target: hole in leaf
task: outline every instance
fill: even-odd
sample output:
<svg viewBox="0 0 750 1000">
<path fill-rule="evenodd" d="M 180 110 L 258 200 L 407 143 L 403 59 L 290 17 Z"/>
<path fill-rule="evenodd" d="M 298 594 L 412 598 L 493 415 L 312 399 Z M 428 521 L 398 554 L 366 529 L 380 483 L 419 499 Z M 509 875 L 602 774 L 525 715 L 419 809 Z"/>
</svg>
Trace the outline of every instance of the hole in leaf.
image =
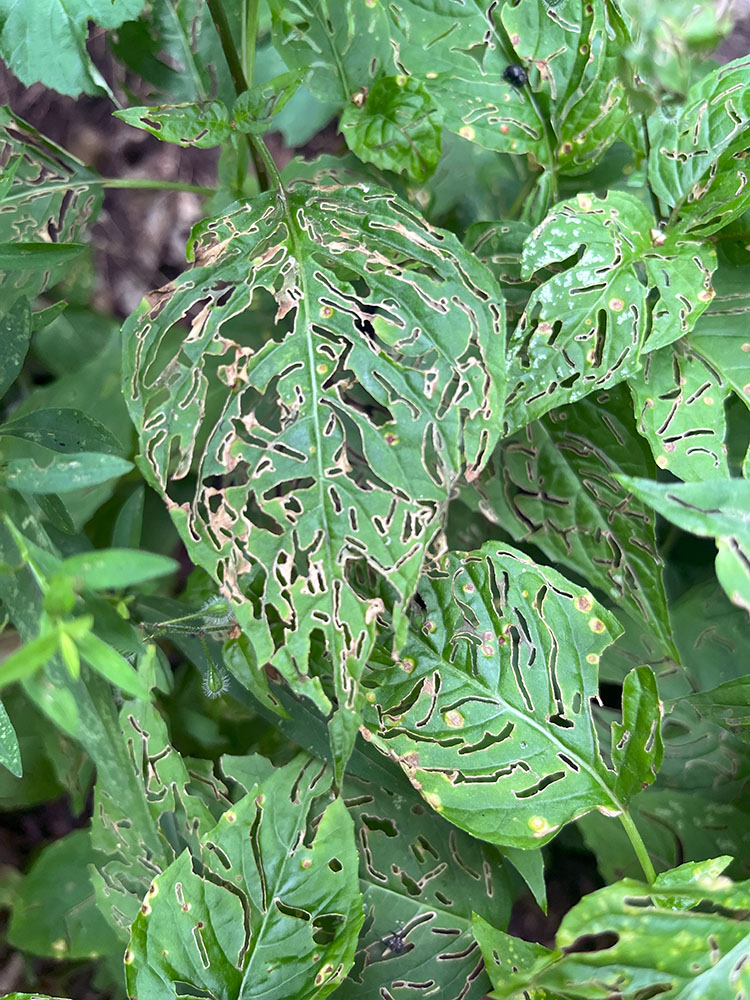
<svg viewBox="0 0 750 1000">
<path fill-rule="evenodd" d="M 331 871 L 335 873 L 341 872 L 343 867 L 338 858 L 333 858 L 328 861 L 328 866 Z"/>
<path fill-rule="evenodd" d="M 542 792 L 545 788 L 554 783 L 565 778 L 565 772 L 560 771 L 547 775 L 535 784 L 525 789 L 518 791 L 514 791 L 514 794 L 517 799 L 523 799 L 530 798 Z"/>
<path fill-rule="evenodd" d="M 589 953 L 607 950 L 615 946 L 619 940 L 619 935 L 612 931 L 604 931 L 596 934 L 583 935 L 575 940 L 570 946 L 562 949 L 565 954 L 580 953 Z"/>
<path fill-rule="evenodd" d="M 384 833 L 388 838 L 398 837 L 398 831 L 396 825 L 393 820 L 362 813 L 361 816 L 362 821 L 367 828 L 372 831 L 379 831 Z"/>
<path fill-rule="evenodd" d="M 338 931 L 345 922 L 345 917 L 341 914 L 332 913 L 320 915 L 314 918 L 312 925 L 314 929 L 313 934 L 313 939 L 316 944 L 324 946 L 329 945 L 333 942 Z"/>
</svg>

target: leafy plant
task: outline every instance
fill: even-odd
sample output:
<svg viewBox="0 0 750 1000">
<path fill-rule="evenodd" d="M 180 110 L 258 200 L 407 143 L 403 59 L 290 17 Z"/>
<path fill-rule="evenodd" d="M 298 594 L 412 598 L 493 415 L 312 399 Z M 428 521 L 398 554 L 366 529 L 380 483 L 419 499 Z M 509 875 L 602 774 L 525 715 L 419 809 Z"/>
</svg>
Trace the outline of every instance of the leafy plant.
<svg viewBox="0 0 750 1000">
<path fill-rule="evenodd" d="M 732 998 L 750 993 L 748 751 L 750 566 L 748 257 L 750 61 L 716 65 L 707 54 L 731 26 L 714 7 L 555 0 L 455 4 L 438 0 L 145 0 L 24 6 L 0 0 L 0 53 L 21 81 L 116 102 L 119 122 L 185 150 L 219 149 L 216 188 L 99 175 L 6 107 L 0 116 L 0 600 L 5 623 L 0 671 L 0 808 L 9 812 L 68 794 L 75 820 L 24 871 L 0 867 L 9 948 L 59 961 L 59 993 L 70 992 L 65 963 L 92 960 L 93 983 L 117 998 L 409 998 Z M 91 230 L 107 188 L 187 189 L 208 199 L 188 241 L 185 269 L 119 323 L 95 313 L 75 277 L 91 266 Z M 551 862 L 576 855 L 597 869 L 598 889 L 575 884 L 555 937 L 543 922 L 547 882 L 566 881 Z M 277 168 L 275 131 L 297 148 L 332 120 L 324 155 Z M 513 904 L 541 907 L 530 941 L 508 930 Z M 106 31 L 110 82 L 85 47 L 91 23 Z"/>
</svg>

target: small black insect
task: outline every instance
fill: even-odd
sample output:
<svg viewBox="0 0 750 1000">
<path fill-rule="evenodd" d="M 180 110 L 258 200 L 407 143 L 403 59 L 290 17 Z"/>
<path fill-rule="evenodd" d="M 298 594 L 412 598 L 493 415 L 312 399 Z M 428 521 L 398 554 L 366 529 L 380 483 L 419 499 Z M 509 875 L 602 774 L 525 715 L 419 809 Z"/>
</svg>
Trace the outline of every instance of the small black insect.
<svg viewBox="0 0 750 1000">
<path fill-rule="evenodd" d="M 510 64 L 505 69 L 503 73 L 503 79 L 515 87 L 520 89 L 527 83 L 528 75 L 524 67 L 518 64 Z"/>
<path fill-rule="evenodd" d="M 406 931 L 403 929 L 391 933 L 384 939 L 384 943 L 387 949 L 397 955 L 402 954 L 408 946 L 406 940 Z"/>
</svg>

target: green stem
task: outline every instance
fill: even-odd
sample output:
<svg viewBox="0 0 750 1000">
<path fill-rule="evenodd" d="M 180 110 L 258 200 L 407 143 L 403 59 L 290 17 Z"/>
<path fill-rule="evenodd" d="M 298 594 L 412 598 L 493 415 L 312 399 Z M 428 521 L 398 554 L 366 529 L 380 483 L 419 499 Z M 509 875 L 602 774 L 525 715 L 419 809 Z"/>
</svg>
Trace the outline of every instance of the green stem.
<svg viewBox="0 0 750 1000">
<path fill-rule="evenodd" d="M 206 196 L 211 196 L 215 194 L 214 188 L 174 181 L 144 178 L 102 178 L 102 179 L 86 183 L 95 183 L 109 189 L 137 189 L 177 191 L 200 194 Z"/>
<path fill-rule="evenodd" d="M 243 65 L 233 39 L 229 23 L 221 0 L 207 0 L 209 10 L 221 44 L 237 96 L 239 96 L 249 88 Z M 260 191 L 268 191 L 273 187 L 264 157 L 259 154 L 259 146 L 263 140 L 253 140 L 253 136 L 247 135 L 248 144 Z"/>
<path fill-rule="evenodd" d="M 259 18 L 259 0 L 247 0 L 243 9 L 242 61 L 246 80 L 249 88 L 253 85 L 254 75 L 254 68 Z"/>
<path fill-rule="evenodd" d="M 656 877 L 656 873 L 643 840 L 634 822 L 629 813 L 626 811 L 619 814 L 622 823 L 649 884 L 653 883 Z"/>
</svg>

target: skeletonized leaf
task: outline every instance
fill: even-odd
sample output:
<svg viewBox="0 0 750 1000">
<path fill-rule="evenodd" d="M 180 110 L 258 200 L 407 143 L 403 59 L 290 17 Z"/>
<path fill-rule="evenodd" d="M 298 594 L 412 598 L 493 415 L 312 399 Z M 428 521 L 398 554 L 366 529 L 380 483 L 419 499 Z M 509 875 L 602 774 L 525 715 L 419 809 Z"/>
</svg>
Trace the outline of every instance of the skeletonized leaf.
<svg viewBox="0 0 750 1000">
<path fill-rule="evenodd" d="M 648 120 L 650 147 L 648 170 L 649 182 L 655 193 L 680 218 L 683 229 L 708 235 L 724 227 L 736 216 L 742 213 L 750 202 L 746 173 L 747 130 L 750 125 L 750 61 L 744 56 L 704 76 L 690 88 L 683 106 L 675 114 L 659 109 Z"/>
<path fill-rule="evenodd" d="M 184 147 L 211 148 L 222 144 L 231 134 L 229 114 L 225 105 L 221 101 L 215 100 L 204 104 L 188 103 L 174 106 L 132 107 L 114 112 L 114 116 L 137 128 L 143 129 L 160 140 Z"/>
<path fill-rule="evenodd" d="M 612 724 L 612 762 L 617 772 L 616 793 L 621 800 L 628 801 L 655 779 L 663 758 L 663 743 L 661 735 L 661 716 L 656 678 L 650 667 L 642 666 L 634 669 L 627 675 L 623 686 L 622 703 L 623 722 Z"/>
<path fill-rule="evenodd" d="M 626 390 L 622 387 L 596 393 L 574 404 L 553 410 L 521 431 L 501 441 L 478 481 L 474 507 L 518 541 L 536 544 L 552 562 L 566 566 L 607 595 L 617 608 L 623 608 L 634 615 L 664 654 L 676 656 L 662 577 L 662 562 L 656 546 L 654 515 L 613 477 L 620 472 L 643 476 L 653 475 L 656 470 L 645 445 L 637 435 Z M 462 495 L 467 503 L 472 497 L 467 489 Z"/>
<path fill-rule="evenodd" d="M 86 47 L 89 20 L 105 28 L 114 28 L 139 15 L 145 0 L 36 0 L 32 3 L 18 3 L 13 0 L 0 0 L 0 56 L 12 69 L 15 75 L 27 86 L 39 82 L 64 94 L 76 96 L 82 92 L 96 94 L 109 88 L 88 54 Z"/>
<path fill-rule="evenodd" d="M 426 606 L 424 626 L 412 633 L 399 662 L 374 665 L 365 717 L 366 731 L 377 748 L 397 761 L 428 803 L 445 818 L 485 841 L 522 848 L 539 846 L 549 840 L 563 824 L 595 808 L 618 814 L 626 808 L 617 786 L 618 776 L 603 763 L 589 702 L 597 693 L 597 664 L 602 650 L 620 633 L 616 621 L 586 592 L 555 571 L 537 565 L 517 551 L 494 542 L 474 552 L 445 556 L 439 575 L 430 576 L 419 592 Z M 643 693 L 650 710 L 638 715 L 628 703 L 623 723 L 636 747 L 647 744 L 660 717 L 659 703 Z M 656 757 L 646 752 L 640 780 L 651 782 Z M 631 773 L 620 791 L 631 793 L 635 777 Z"/>
<path fill-rule="evenodd" d="M 679 343 L 673 347 L 667 347 L 646 355 L 642 373 L 629 381 L 639 430 L 650 444 L 657 466 L 686 481 L 704 480 L 713 476 L 728 477 L 725 439 L 726 431 L 724 403 L 730 391 L 720 376 L 698 355 Z"/>
<path fill-rule="evenodd" d="M 744 731 L 746 736 L 750 726 L 750 677 L 747 676 L 728 681 L 709 690 L 685 696 L 688 701 L 705 717 L 712 719 L 731 732 Z"/>
<path fill-rule="evenodd" d="M 405 173 L 416 182 L 423 183 L 431 176 L 440 159 L 441 145 L 441 128 L 437 115 L 438 107 L 422 84 L 413 77 L 394 76 L 380 78 L 372 85 L 362 104 L 349 101 L 340 120 L 340 128 L 350 149 L 361 159 L 372 163 L 381 169 Z"/>
<path fill-rule="evenodd" d="M 0 184 L 0 242 L 47 244 L 52 248 L 48 253 L 60 252 L 70 254 L 62 248 L 78 240 L 85 226 L 98 213 L 102 196 L 91 187 L 97 176 L 63 149 L 45 138 L 6 107 L 0 107 L 0 162 L 7 163 L 3 170 L 10 182 Z M 64 258 L 62 263 L 48 261 L 45 270 L 36 269 L 8 272 L 2 283 L 2 298 L 8 301 L 20 293 L 31 299 L 47 286 L 55 283 L 68 265 Z M 2 6 L 9 0 L 0 0 L 0 25 Z"/>
<path fill-rule="evenodd" d="M 490 274 L 448 234 L 428 226 L 414 211 L 387 192 L 348 188 L 265 195 L 225 217 L 199 224 L 193 249 L 197 265 L 158 294 L 154 306 L 129 320 L 124 337 L 128 403 L 141 440 L 144 471 L 164 497 L 194 561 L 215 576 L 254 648 L 259 665 L 270 661 L 293 687 L 328 713 L 332 703 L 320 678 L 310 675 L 310 642 L 321 636 L 328 650 L 340 713 L 333 719 L 333 743 L 340 767 L 356 734 L 357 680 L 369 651 L 381 603 L 357 595 L 349 569 L 361 559 L 405 601 L 414 589 L 427 546 L 438 533 L 445 504 L 459 476 L 476 477 L 500 432 L 503 397 L 503 320 L 500 294 Z M 248 307 L 270 293 L 277 302 L 276 324 L 263 345 Z M 199 478 L 194 496 L 185 502 L 181 480 L 193 469 Z M 182 321 L 192 315 L 187 335 Z"/>
<path fill-rule="evenodd" d="M 337 992 L 339 1000 L 382 1000 L 385 991 L 419 998 L 426 982 L 445 1000 L 478 1000 L 490 987 L 487 978 L 478 970 L 479 954 L 473 943 L 471 928 L 472 911 L 480 913 L 496 926 L 506 927 L 510 916 L 511 885 L 498 851 L 471 838 L 431 813 L 412 798 L 379 788 L 375 783 L 347 777 L 344 789 L 345 801 L 354 820 L 360 861 L 360 887 L 364 898 L 365 920 L 352 970 Z M 406 986 L 404 979 L 416 985 Z"/>
<path fill-rule="evenodd" d="M 639 200 L 629 194 L 612 190 L 604 200 L 580 193 L 576 198 L 560 203 L 532 233 L 524 246 L 523 271 L 525 278 L 554 262 L 574 261 L 543 283 L 533 294 L 509 343 L 509 382 L 506 429 L 512 431 L 560 404 L 581 398 L 593 390 L 611 386 L 639 371 L 641 352 L 658 349 L 688 333 L 713 296 L 710 277 L 715 266 L 714 250 L 673 233 L 656 233 L 652 215 Z"/>
<path fill-rule="evenodd" d="M 384 7 L 380 2 L 369 3 L 358 0 L 338 0 L 334 3 L 321 4 L 316 0 L 269 0 L 273 21 L 274 45 L 291 70 L 310 71 L 305 84 L 316 97 L 342 105 L 365 87 L 369 87 L 390 62 L 391 51 Z"/>
<path fill-rule="evenodd" d="M 697 885 L 690 871 L 683 871 L 683 879 L 662 877 L 663 887 L 626 879 L 585 896 L 562 920 L 553 950 L 520 941 L 492 928 L 478 916 L 474 927 L 495 989 L 491 996 L 500 1000 L 517 1000 L 529 996 L 563 996 L 572 1000 L 606 1000 L 616 995 L 624 1000 L 663 993 L 674 1000 L 696 1000 L 707 996 L 714 1000 L 735 1000 L 750 988 L 750 967 L 747 960 L 750 937 L 742 912 L 750 906 L 750 886 L 704 872 Z M 720 914 L 673 907 L 674 899 L 696 903 L 704 899 L 721 908 Z"/>
<path fill-rule="evenodd" d="M 337 988 L 351 966 L 363 917 L 353 825 L 341 798 L 330 801 L 312 835 L 308 828 L 312 806 L 329 792 L 330 781 L 312 759 L 297 758 L 261 782 L 231 808 L 203 838 L 203 861 L 211 878 L 203 878 L 193 872 L 187 850 L 153 881 L 134 925 L 125 963 L 128 992 L 142 1000 L 157 1000 L 174 991 L 177 982 L 232 1000 L 250 1000 L 261 995 L 266 1000 L 323 998 Z"/>
</svg>

